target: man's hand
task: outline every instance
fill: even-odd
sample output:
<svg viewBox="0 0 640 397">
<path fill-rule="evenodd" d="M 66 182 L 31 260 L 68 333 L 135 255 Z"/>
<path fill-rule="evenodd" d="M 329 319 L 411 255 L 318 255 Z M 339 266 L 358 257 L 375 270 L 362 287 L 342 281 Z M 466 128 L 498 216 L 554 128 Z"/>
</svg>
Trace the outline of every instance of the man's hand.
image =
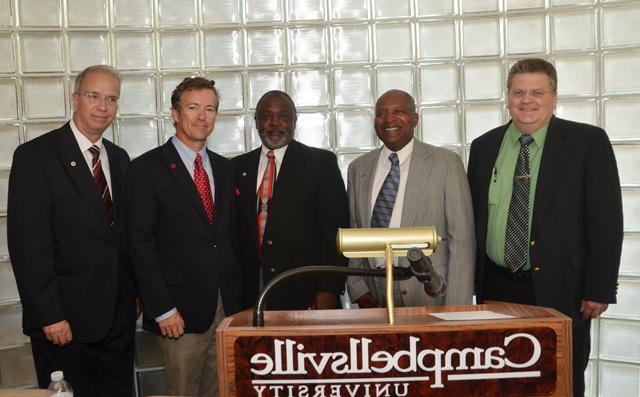
<svg viewBox="0 0 640 397">
<path fill-rule="evenodd" d="M 42 327 L 42 330 L 46 338 L 55 345 L 61 347 L 68 345 L 72 340 L 73 338 L 70 325 L 67 320 L 65 320 L 58 322 Z"/>
<path fill-rule="evenodd" d="M 184 333 L 184 322 L 181 313 L 177 312 L 166 319 L 163 320 L 158 323 L 161 332 L 163 336 L 170 338 L 177 339 L 181 337 Z"/>
<path fill-rule="evenodd" d="M 367 292 L 359 298 L 356 301 L 360 308 L 376 308 L 381 307 L 380 303 L 377 300 L 370 292 Z"/>
<path fill-rule="evenodd" d="M 581 303 L 580 311 L 582 314 L 582 318 L 585 319 L 598 317 L 608 309 L 608 304 L 586 300 L 582 300 Z"/>
<path fill-rule="evenodd" d="M 318 291 L 314 298 L 310 309 L 316 310 L 320 310 L 337 309 L 338 307 L 338 301 L 337 296 L 333 294 L 328 292 Z"/>
</svg>

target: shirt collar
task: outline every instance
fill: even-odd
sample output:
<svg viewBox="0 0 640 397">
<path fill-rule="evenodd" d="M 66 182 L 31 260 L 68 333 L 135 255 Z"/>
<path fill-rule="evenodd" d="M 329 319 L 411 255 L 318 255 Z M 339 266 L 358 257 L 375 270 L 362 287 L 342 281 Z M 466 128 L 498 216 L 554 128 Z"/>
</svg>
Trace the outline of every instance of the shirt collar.
<svg viewBox="0 0 640 397">
<path fill-rule="evenodd" d="M 206 145 L 202 147 L 200 151 L 196 152 L 179 140 L 175 134 L 172 138 L 172 142 L 183 159 L 189 161 L 187 162 L 191 165 L 195 163 L 196 154 L 199 152 L 205 165 L 208 161 L 208 157 L 207 154 Z"/>
<path fill-rule="evenodd" d="M 88 150 L 91 146 L 95 145 L 102 151 L 103 147 L 102 142 L 102 136 L 93 144 L 86 136 L 81 133 L 77 127 L 72 118 L 70 121 L 70 126 L 74 136 L 79 146 L 81 152 L 83 153 Z"/>
<path fill-rule="evenodd" d="M 403 164 L 405 160 L 409 158 L 412 152 L 414 145 L 414 138 L 412 138 L 409 143 L 406 144 L 403 148 L 394 153 L 398 154 L 399 164 Z M 385 146 L 384 145 L 381 152 L 381 156 L 387 159 L 391 153 L 393 153 L 390 149 Z"/>
<path fill-rule="evenodd" d="M 532 133 L 533 140 L 532 144 L 535 144 L 537 148 L 542 148 L 544 144 L 548 130 L 549 122 L 537 130 Z M 507 133 L 509 141 L 512 146 L 519 146 L 519 139 L 522 134 L 517 127 L 513 121 L 507 129 Z"/>
<path fill-rule="evenodd" d="M 288 144 L 278 149 L 269 149 L 263 145 L 261 147 L 262 156 L 266 157 L 268 152 L 268 151 L 272 150 L 274 154 L 276 162 L 280 164 L 282 164 L 283 159 L 286 151 L 288 147 Z"/>
</svg>

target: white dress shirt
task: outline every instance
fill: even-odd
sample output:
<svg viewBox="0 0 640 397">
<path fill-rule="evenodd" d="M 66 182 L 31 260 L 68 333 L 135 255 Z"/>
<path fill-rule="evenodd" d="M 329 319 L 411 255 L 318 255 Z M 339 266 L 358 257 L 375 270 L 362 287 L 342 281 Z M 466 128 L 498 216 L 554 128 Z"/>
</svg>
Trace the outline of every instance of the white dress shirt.
<svg viewBox="0 0 640 397">
<path fill-rule="evenodd" d="M 102 136 L 94 144 L 80 132 L 72 118 L 70 121 L 70 127 L 77 142 L 91 174 L 93 175 L 93 168 L 92 164 L 93 160 L 93 156 L 89 150 L 92 145 L 96 145 L 100 149 L 100 153 L 99 157 L 109 190 L 110 197 L 113 201 L 109 161 L 107 152 L 102 143 Z"/>
</svg>

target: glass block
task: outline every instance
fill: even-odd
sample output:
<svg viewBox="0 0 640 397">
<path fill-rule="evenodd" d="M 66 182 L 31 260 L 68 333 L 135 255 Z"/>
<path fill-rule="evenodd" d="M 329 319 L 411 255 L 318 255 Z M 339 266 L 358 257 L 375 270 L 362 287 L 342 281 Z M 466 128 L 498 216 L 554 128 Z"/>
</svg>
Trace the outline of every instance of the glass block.
<svg viewBox="0 0 640 397">
<path fill-rule="evenodd" d="M 506 5 L 508 10 L 522 9 L 535 8 L 542 8 L 545 4 L 545 0 L 507 0 Z"/>
<path fill-rule="evenodd" d="M 425 108 L 421 110 L 420 115 L 422 137 L 422 141 L 436 145 L 440 145 L 459 144 L 461 140 L 461 135 L 459 125 L 458 107 L 439 107 L 437 108 Z"/>
<path fill-rule="evenodd" d="M 619 284 L 617 296 L 617 303 L 609 306 L 609 310 L 605 314 L 606 317 L 615 317 L 619 318 L 640 320 L 640 308 L 638 304 L 640 301 L 640 280 L 626 279 L 619 279 Z M 639 348 L 637 360 L 640 364 L 640 350 Z M 637 212 L 636 215 L 640 215 Z"/>
<path fill-rule="evenodd" d="M 0 350 L 0 373 L 2 376 L 2 387 L 12 387 L 35 386 L 37 383 L 33 358 L 31 351 L 30 344 L 26 344 L 12 348 Z"/>
<path fill-rule="evenodd" d="M 589 10 L 585 11 L 564 13 L 557 13 L 552 16 L 552 25 L 553 29 L 552 40 L 552 49 L 557 50 L 584 49 L 592 49 L 595 45 L 595 26 L 594 11 Z"/>
<path fill-rule="evenodd" d="M 597 104 L 595 101 L 585 101 L 575 102 L 559 100 L 556 109 L 556 115 L 562 118 L 580 122 L 594 125 L 597 124 L 597 112 L 596 108 Z"/>
<path fill-rule="evenodd" d="M 335 101 L 336 105 L 372 105 L 371 71 L 367 68 L 358 68 L 356 69 L 338 69 L 334 71 Z"/>
<path fill-rule="evenodd" d="M 370 57 L 369 30 L 368 26 L 337 26 L 332 28 L 333 36 L 333 57 L 335 62 L 342 62 L 369 61 Z"/>
<path fill-rule="evenodd" d="M 497 18 L 483 18 L 485 19 L 466 20 L 462 22 L 463 26 L 463 52 L 464 56 L 496 56 L 501 54 L 500 25 Z"/>
<path fill-rule="evenodd" d="M 171 105 L 171 97 L 172 93 L 180 82 L 187 76 L 182 74 L 178 75 L 162 75 L 161 80 L 162 97 L 161 112 L 166 113 L 170 113 Z"/>
<path fill-rule="evenodd" d="M 22 334 L 22 308 L 18 303 L 13 305 L 5 306 L 0 306 L 0 326 L 3 331 L 0 335 L 0 346 L 10 346 L 22 344 L 28 342 L 29 338 Z M 3 218 L 2 223 L 3 229 L 6 229 L 6 222 Z"/>
<path fill-rule="evenodd" d="M 352 111 L 342 111 L 336 112 L 336 123 L 337 143 L 339 148 L 374 148 L 373 116 L 371 111 L 354 110 Z"/>
<path fill-rule="evenodd" d="M 28 141 L 44 134 L 55 129 L 58 129 L 64 122 L 42 122 L 40 123 L 26 123 L 25 126 L 26 141 Z"/>
<path fill-rule="evenodd" d="M 13 49 L 13 44 L 12 39 L 10 34 L 0 34 L 0 73 L 6 72 L 11 73 L 15 72 L 15 59 Z"/>
<path fill-rule="evenodd" d="M 328 113 L 298 113 L 298 118 L 296 126 L 296 139 L 309 146 L 327 149 L 331 147 L 330 138 L 332 134 L 332 128 L 330 122 L 330 117 Z"/>
<path fill-rule="evenodd" d="M 5 167 L 9 168 L 11 165 L 13 153 L 20 143 L 19 138 L 19 131 L 17 125 L 0 125 L 0 167 Z M 4 200 L 7 198 L 1 193 L 7 191 L 0 188 L 0 212 L 6 211 L 6 203 Z M 3 181 L 2 175 L 0 172 L 0 181 Z"/>
<path fill-rule="evenodd" d="M 584 57 L 559 58 L 555 60 L 555 65 L 558 75 L 561 76 L 558 83 L 558 95 L 596 95 L 596 84 L 595 80 L 596 72 L 596 63 L 592 56 Z"/>
<path fill-rule="evenodd" d="M 369 0 L 331 0 L 332 19 L 366 19 L 369 14 Z"/>
<path fill-rule="evenodd" d="M 412 60 L 412 38 L 410 25 L 406 23 L 394 23 L 392 24 L 379 24 L 375 26 L 376 44 L 376 61 L 387 61 Z"/>
<path fill-rule="evenodd" d="M 566 5 L 572 5 L 589 4 L 593 4 L 595 0 L 551 0 L 550 2 L 553 6 Z"/>
<path fill-rule="evenodd" d="M 420 67 L 421 85 L 421 103 L 434 102 L 454 101 L 458 99 L 458 88 L 459 82 L 457 65 L 453 64 L 443 64 L 439 65 L 428 65 Z"/>
<path fill-rule="evenodd" d="M 52 26 L 60 26 L 62 8 L 60 0 L 22 0 L 18 2 L 19 11 L 18 15 L 21 26 L 37 27 Z"/>
<path fill-rule="evenodd" d="M 0 0 L 0 26 L 8 27 L 12 25 L 12 8 L 11 6 L 13 2 L 12 0 Z"/>
<path fill-rule="evenodd" d="M 67 15 L 69 26 L 85 26 L 89 27 L 96 26 L 107 26 L 107 0 L 67 0 Z M 91 12 L 87 12 L 87 10 L 91 10 Z"/>
<path fill-rule="evenodd" d="M 138 394 L 136 395 L 143 396 L 164 395 L 168 394 L 166 392 L 164 374 L 164 370 L 157 370 L 153 371 L 136 372 L 136 376 L 137 376 Z"/>
<path fill-rule="evenodd" d="M 640 124 L 640 112 L 637 110 L 640 109 L 640 99 L 635 98 L 625 99 L 607 100 L 604 104 L 604 125 L 610 139 L 638 139 L 637 129 Z"/>
<path fill-rule="evenodd" d="M 248 73 L 248 84 L 250 103 L 250 108 L 255 108 L 256 104 L 263 94 L 271 90 L 279 90 L 284 91 L 285 84 L 284 79 L 284 72 L 278 71 L 269 72 L 268 70 L 263 72 L 252 72 Z"/>
<path fill-rule="evenodd" d="M 283 51 L 284 45 L 283 40 L 284 38 L 282 29 L 257 29 L 247 31 L 248 41 L 248 56 L 250 65 L 275 65 L 283 63 Z"/>
<path fill-rule="evenodd" d="M 202 12 L 203 20 L 205 24 L 226 23 L 236 23 L 240 21 L 241 14 L 240 9 L 240 2 L 237 0 L 202 0 L 203 11 Z"/>
<path fill-rule="evenodd" d="M 442 15 L 451 14 L 455 13 L 455 0 L 418 0 L 417 4 L 419 16 L 428 15 Z"/>
<path fill-rule="evenodd" d="M 614 149 L 620 177 L 621 185 L 630 184 L 640 185 L 640 145 L 614 145 Z"/>
<path fill-rule="evenodd" d="M 324 18 L 325 0 L 288 0 L 289 18 L 291 20 L 323 20 Z"/>
<path fill-rule="evenodd" d="M 640 343 L 629 343 L 630 341 L 637 340 L 637 336 L 640 335 L 640 324 L 636 322 L 615 320 L 605 319 L 601 319 L 600 359 L 619 360 L 640 363 Z"/>
<path fill-rule="evenodd" d="M 623 240 L 621 262 L 619 275 L 640 276 L 640 261 L 638 261 L 638 252 L 640 252 L 640 235 L 626 235 Z"/>
<path fill-rule="evenodd" d="M 60 33 L 51 33 L 24 33 L 20 36 L 22 55 L 22 70 L 25 72 L 63 72 L 61 44 L 62 40 Z"/>
<path fill-rule="evenodd" d="M 419 54 L 420 58 L 443 58 L 447 57 L 451 58 L 456 56 L 455 21 L 451 20 L 445 21 L 432 21 L 419 23 L 418 27 L 419 41 Z"/>
<path fill-rule="evenodd" d="M 245 151 L 245 134 L 244 115 L 219 115 L 216 120 L 215 129 L 208 139 L 208 147 L 213 151 L 224 154 L 227 153 L 241 153 Z"/>
<path fill-rule="evenodd" d="M 19 296 L 14 275 L 11 264 L 10 262 L 6 261 L 4 262 L 0 262 L 0 301 L 18 300 Z M 7 175 L 2 175 L 0 180 L 2 185 L 2 192 L 6 195 L 7 191 L 8 177 L 8 172 Z M 6 199 L 4 199 L 3 211 L 6 211 Z"/>
<path fill-rule="evenodd" d="M 405 91 L 415 98 L 414 86 L 413 82 L 414 80 L 412 67 L 406 66 L 399 66 L 397 67 L 382 67 L 377 69 L 376 87 L 378 96 L 379 96 L 391 89 L 397 89 Z"/>
<path fill-rule="evenodd" d="M 248 115 L 246 120 L 245 118 L 245 122 L 250 126 L 251 133 L 250 131 L 250 146 L 249 150 L 252 150 L 257 148 L 261 146 L 261 141 L 256 128 L 255 125 L 255 121 L 253 117 L 253 115 L 249 116 Z M 295 135 L 294 133 L 294 137 L 295 139 Z"/>
<path fill-rule="evenodd" d="M 289 30 L 290 40 L 290 59 L 292 64 L 303 63 L 326 63 L 327 59 L 327 47 L 325 30 L 322 28 L 293 28 Z"/>
<path fill-rule="evenodd" d="M 135 336 L 136 342 L 135 360 L 136 368 L 141 368 L 159 366 L 163 366 L 163 358 L 161 349 L 156 339 L 156 335 L 150 332 L 144 331 L 137 332 Z"/>
<path fill-rule="evenodd" d="M 624 219 L 624 226 L 625 230 L 640 230 L 640 190 L 622 190 L 622 196 Z"/>
<path fill-rule="evenodd" d="M 121 84 L 121 93 L 119 103 L 119 112 L 121 115 L 128 114 L 151 113 L 155 113 L 156 109 L 156 103 L 155 82 L 153 76 L 123 75 Z"/>
<path fill-rule="evenodd" d="M 119 145 L 126 150 L 132 159 L 158 146 L 158 130 L 157 121 L 153 119 L 120 119 L 118 123 L 119 125 Z"/>
<path fill-rule="evenodd" d="M 607 47 L 612 46 L 640 44 L 640 29 L 637 27 L 640 26 L 640 5 L 637 3 L 627 6 L 619 7 L 602 7 L 603 39 L 603 46 Z"/>
<path fill-rule="evenodd" d="M 196 32 L 162 32 L 160 35 L 160 64 L 163 69 L 190 69 L 197 68 L 199 64 L 198 58 L 197 37 Z"/>
<path fill-rule="evenodd" d="M 337 157 L 338 165 L 342 175 L 343 180 L 346 184 L 348 179 L 347 174 L 349 164 L 354 160 L 365 153 L 344 153 L 342 154 L 338 154 Z"/>
<path fill-rule="evenodd" d="M 242 35 L 241 30 L 212 30 L 204 32 L 204 46 L 205 66 L 210 67 L 241 66 L 244 62 L 244 53 Z"/>
<path fill-rule="evenodd" d="M 590 329 L 590 348 L 589 359 L 597 359 L 599 355 L 599 345 L 600 339 L 599 341 L 600 319 L 602 318 L 594 318 L 592 322 Z"/>
<path fill-rule="evenodd" d="M 585 371 L 585 397 L 597 397 L 596 390 L 597 392 L 597 371 L 596 373 L 597 362 L 593 361 L 589 361 L 589 362 Z"/>
<path fill-rule="evenodd" d="M 640 395 L 640 366 L 628 364 L 600 362 L 600 388 L 598 396 L 603 397 L 636 396 Z"/>
<path fill-rule="evenodd" d="M 615 53 L 604 55 L 604 89 L 606 93 L 617 93 L 640 92 L 640 79 L 638 79 L 638 71 L 640 71 L 640 53 Z"/>
<path fill-rule="evenodd" d="M 462 13 L 480 12 L 487 11 L 499 11 L 499 0 L 474 0 L 472 1 L 461 1 L 462 9 Z"/>
<path fill-rule="evenodd" d="M 464 114 L 466 143 L 469 144 L 477 137 L 490 130 L 503 124 L 502 111 L 501 105 L 483 105 L 481 106 L 469 106 L 465 108 Z"/>
<path fill-rule="evenodd" d="M 152 20 L 152 8 L 153 2 L 145 0 L 113 0 L 113 5 L 114 21 L 116 26 L 122 26 L 126 25 L 135 26 L 151 26 Z"/>
<path fill-rule="evenodd" d="M 292 98 L 297 107 L 306 106 L 324 106 L 328 105 L 328 72 L 325 70 L 296 70 L 291 73 L 291 82 Z"/>
<path fill-rule="evenodd" d="M 114 34 L 115 40 L 116 62 L 116 67 L 120 70 L 137 70 L 150 69 L 154 67 L 153 56 L 153 33 L 149 32 L 119 32 Z"/>
<path fill-rule="evenodd" d="M 245 0 L 245 15 L 248 22 L 265 21 L 282 21 L 282 5 L 281 0 Z"/>
<path fill-rule="evenodd" d="M 499 62 L 485 62 L 481 63 L 469 63 L 464 65 L 464 83 L 465 99 L 469 100 L 486 99 L 502 99 L 504 94 L 503 84 L 506 79 L 502 77 L 502 64 Z"/>
<path fill-rule="evenodd" d="M 400 17 L 406 17 L 411 16 L 411 9 L 409 0 L 374 0 L 375 17 L 379 18 Z"/>
<path fill-rule="evenodd" d="M 219 110 L 242 110 L 244 102 L 243 89 L 243 80 L 241 72 L 218 72 L 207 74 L 206 77 L 215 81 L 215 85 L 220 94 L 220 101 Z"/>
<path fill-rule="evenodd" d="M 80 72 L 85 68 L 92 65 L 109 63 L 109 53 L 108 32 L 68 32 L 70 70 L 74 72 Z"/>
<path fill-rule="evenodd" d="M 158 0 L 158 18 L 160 25 L 194 25 L 196 22 L 195 5 L 194 0 Z"/>
<path fill-rule="evenodd" d="M 29 118 L 42 118 L 67 117 L 66 106 L 65 84 L 63 78 L 58 78 L 52 77 L 50 78 L 26 78 L 22 80 L 23 86 L 23 97 L 25 104 L 25 115 Z"/>
<path fill-rule="evenodd" d="M 530 16 L 509 17 L 507 20 L 507 52 L 510 54 L 535 53 L 540 53 L 545 51 L 546 43 L 546 36 L 545 19 L 544 15 L 534 15 Z"/>
<path fill-rule="evenodd" d="M 175 133 L 175 126 L 173 125 L 174 121 L 173 121 L 172 117 L 163 117 L 160 121 L 161 132 L 160 130 L 159 133 L 160 139 L 159 144 L 161 145 L 168 141 Z M 139 321 L 139 328 L 142 329 L 142 323 L 143 322 Z"/>
<path fill-rule="evenodd" d="M 9 119 L 14 120 L 18 118 L 17 109 L 17 104 L 16 83 L 15 79 L 0 79 L 0 119 Z"/>
</svg>

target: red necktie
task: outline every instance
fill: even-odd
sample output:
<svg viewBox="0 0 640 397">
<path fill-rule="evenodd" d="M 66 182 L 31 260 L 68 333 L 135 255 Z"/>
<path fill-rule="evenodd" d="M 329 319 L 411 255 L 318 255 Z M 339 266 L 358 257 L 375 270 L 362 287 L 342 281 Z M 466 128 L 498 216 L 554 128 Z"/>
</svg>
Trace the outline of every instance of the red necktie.
<svg viewBox="0 0 640 397">
<path fill-rule="evenodd" d="M 109 221 L 113 222 L 112 203 L 110 193 L 100 158 L 100 148 L 96 145 L 92 145 L 89 149 L 92 156 L 92 172 L 94 181 L 103 201 L 105 209 L 107 213 Z"/>
<path fill-rule="evenodd" d="M 276 168 L 275 167 L 275 157 L 273 151 L 269 150 L 267 154 L 268 162 L 267 166 L 263 175 L 262 181 L 259 188 L 258 229 L 258 240 L 259 252 L 261 252 L 262 241 L 268 216 L 268 205 L 273 193 L 273 187 Z"/>
<path fill-rule="evenodd" d="M 208 176 L 203 166 L 201 155 L 197 152 L 194 165 L 194 181 L 207 215 L 209 222 L 213 223 L 214 207 L 213 200 Z"/>
</svg>

